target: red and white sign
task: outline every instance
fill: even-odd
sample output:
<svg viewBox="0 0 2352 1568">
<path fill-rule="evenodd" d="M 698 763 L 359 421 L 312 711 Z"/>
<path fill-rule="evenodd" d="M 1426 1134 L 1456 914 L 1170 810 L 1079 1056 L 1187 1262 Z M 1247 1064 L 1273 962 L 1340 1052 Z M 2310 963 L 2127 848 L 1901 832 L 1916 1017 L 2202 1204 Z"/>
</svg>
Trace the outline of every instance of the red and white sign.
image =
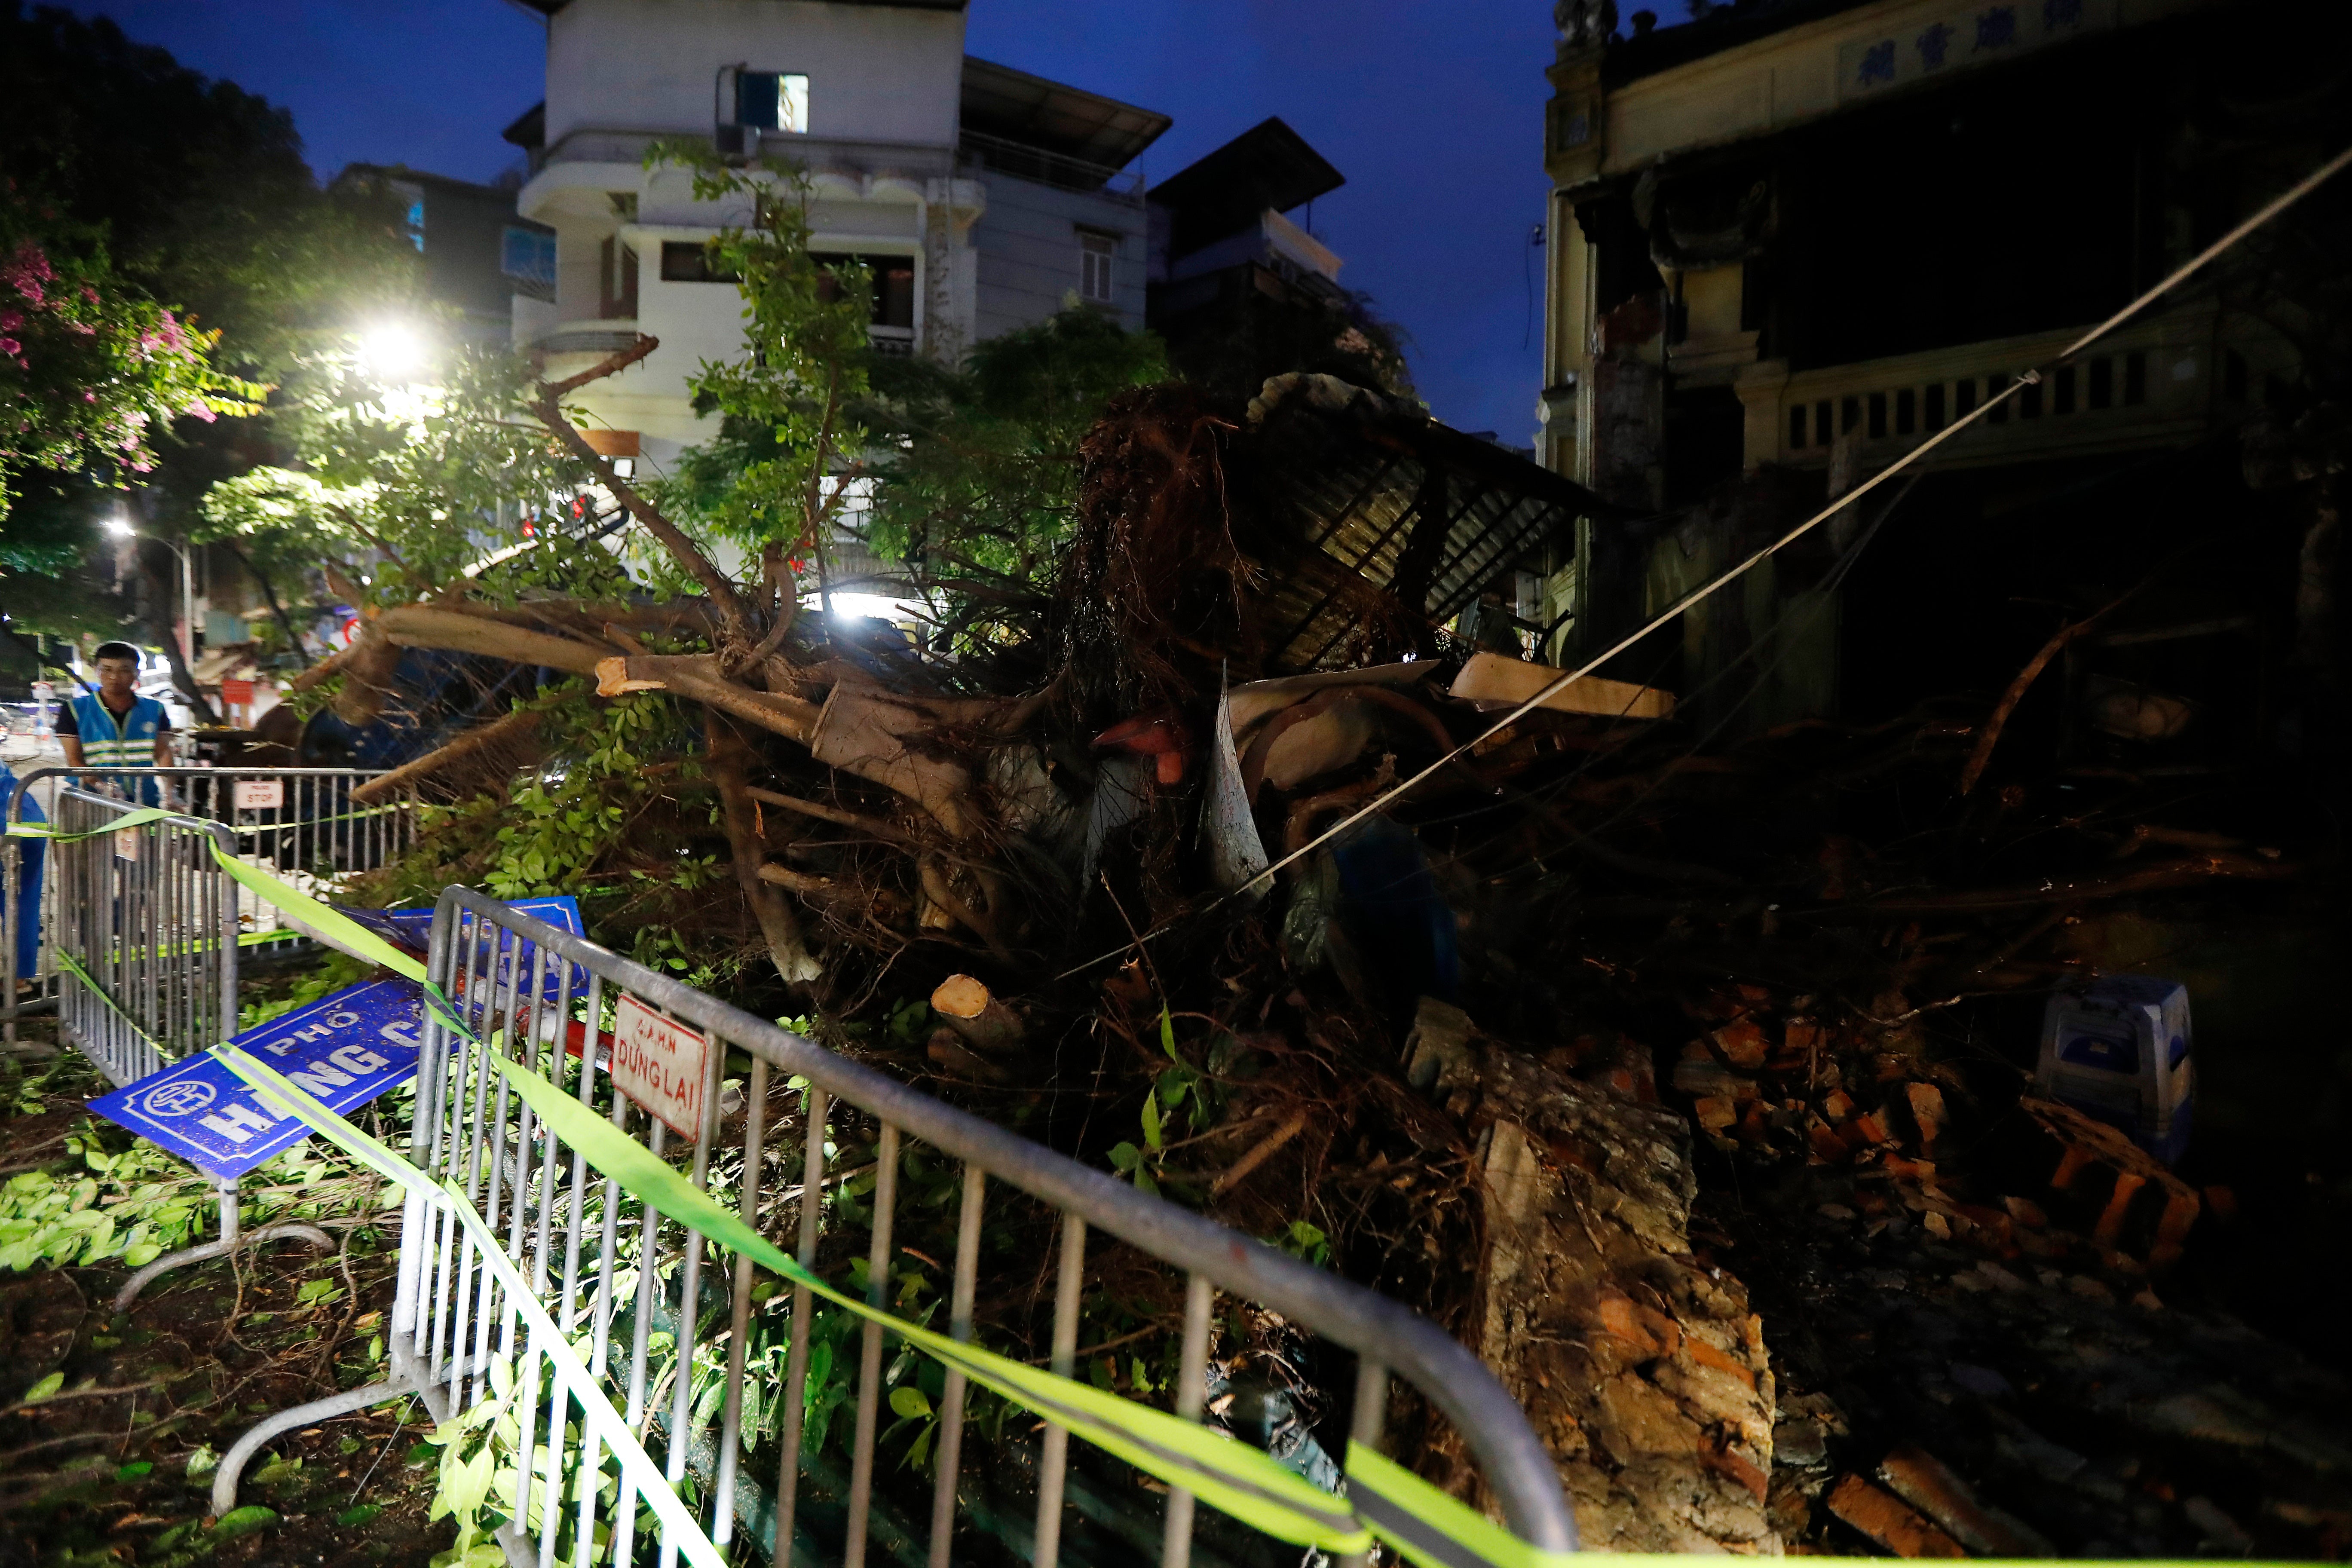
<svg viewBox="0 0 2352 1568">
<path fill-rule="evenodd" d="M 624 995 L 616 1006 L 610 1071 L 615 1086 L 683 1137 L 698 1137 L 702 1127 L 709 1047 L 707 1037 L 661 1016 L 634 997 Z"/>
<path fill-rule="evenodd" d="M 285 782 L 281 780 L 237 780 L 233 786 L 233 802 L 235 809 L 273 809 L 284 806 Z"/>
<path fill-rule="evenodd" d="M 255 684 L 252 679 L 224 679 L 221 684 L 222 700 L 225 705 L 240 707 L 249 705 L 254 699 Z"/>
</svg>

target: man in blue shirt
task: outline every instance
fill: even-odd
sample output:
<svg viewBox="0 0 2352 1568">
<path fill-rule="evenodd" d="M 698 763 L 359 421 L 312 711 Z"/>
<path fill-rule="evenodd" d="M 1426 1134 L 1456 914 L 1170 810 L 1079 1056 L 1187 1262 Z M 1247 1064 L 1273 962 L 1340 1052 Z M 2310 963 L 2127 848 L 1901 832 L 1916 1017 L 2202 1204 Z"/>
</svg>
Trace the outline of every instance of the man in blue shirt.
<svg viewBox="0 0 2352 1568">
<path fill-rule="evenodd" d="M 139 650 L 125 642 L 109 642 L 97 648 L 98 691 L 80 695 L 63 706 L 55 729 L 69 767 L 102 770 L 171 766 L 168 712 L 160 701 L 136 695 L 134 687 L 140 665 Z M 152 775 L 142 782 L 142 805 L 160 805 L 161 794 Z"/>
</svg>

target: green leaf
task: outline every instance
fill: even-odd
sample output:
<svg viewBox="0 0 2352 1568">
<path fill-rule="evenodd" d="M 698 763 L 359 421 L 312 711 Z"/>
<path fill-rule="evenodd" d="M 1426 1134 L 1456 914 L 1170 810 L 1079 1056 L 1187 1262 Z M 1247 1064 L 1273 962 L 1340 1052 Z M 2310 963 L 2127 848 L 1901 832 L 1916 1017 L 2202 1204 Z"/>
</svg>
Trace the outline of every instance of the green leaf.
<svg viewBox="0 0 2352 1568">
<path fill-rule="evenodd" d="M 1160 1190 L 1159 1185 L 1147 1169 L 1139 1164 L 1134 1173 L 1134 1184 L 1139 1191 L 1150 1195 L 1158 1195 Z"/>
<path fill-rule="evenodd" d="M 22 1403 L 30 1404 L 44 1400 L 58 1393 L 62 1388 L 65 1379 L 62 1371 L 52 1373 L 33 1384 L 22 1397 Z"/>
<path fill-rule="evenodd" d="M 338 1526 L 350 1527 L 363 1525 L 372 1521 L 383 1512 L 383 1507 L 378 1504 L 363 1504 L 342 1510 L 334 1517 Z"/>
<path fill-rule="evenodd" d="M 1154 1152 L 1160 1151 L 1163 1145 L 1161 1124 L 1156 1093 L 1148 1093 L 1141 1110 L 1141 1123 L 1146 1143 Z"/>
<path fill-rule="evenodd" d="M 1172 1016 L 1164 1003 L 1160 1021 L 1160 1037 L 1163 1049 L 1171 1060 L 1181 1061 L 1176 1047 Z"/>
<path fill-rule="evenodd" d="M 889 1396 L 890 1408 L 899 1416 L 911 1419 L 919 1419 L 931 1415 L 931 1406 L 928 1398 L 918 1387 L 902 1385 L 892 1390 Z"/>
<path fill-rule="evenodd" d="M 219 1519 L 212 1532 L 215 1540 L 226 1540 L 277 1524 L 280 1517 L 274 1510 L 259 1505 L 247 1505 L 232 1510 Z"/>
<path fill-rule="evenodd" d="M 116 1472 L 116 1479 L 121 1480 L 133 1480 L 152 1472 L 153 1465 L 148 1461 L 136 1461 L 121 1466 Z"/>
<path fill-rule="evenodd" d="M 1123 1142 L 1112 1147 L 1108 1156 L 1113 1167 L 1121 1172 L 1131 1172 L 1138 1168 L 1142 1154 L 1133 1143 Z"/>
</svg>

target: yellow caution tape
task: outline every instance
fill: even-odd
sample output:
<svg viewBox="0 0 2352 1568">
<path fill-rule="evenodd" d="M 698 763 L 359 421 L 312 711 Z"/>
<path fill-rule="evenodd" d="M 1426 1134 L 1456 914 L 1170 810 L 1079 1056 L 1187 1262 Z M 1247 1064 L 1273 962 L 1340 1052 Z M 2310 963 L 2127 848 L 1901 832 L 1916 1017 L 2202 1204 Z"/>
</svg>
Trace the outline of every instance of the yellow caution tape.
<svg viewBox="0 0 2352 1568">
<path fill-rule="evenodd" d="M 549 1128 L 634 1195 L 688 1227 L 882 1327 L 967 1377 L 1271 1537 L 1341 1554 L 1363 1552 L 1376 1536 L 1425 1568 L 1558 1568 L 1569 1554 L 1535 1548 L 1366 1447 L 1350 1446 L 1348 1497 L 1327 1493 L 1266 1454 L 1216 1430 L 946 1336 L 845 1294 L 806 1269 L 655 1155 L 547 1079 L 494 1051 L 488 1052 L 509 1084 Z M 458 1188 L 439 1186 L 398 1153 L 324 1107 L 239 1048 L 222 1044 L 213 1053 L 268 1097 L 363 1163 L 456 1215 L 570 1378 L 585 1379 L 530 1289 Z M 215 853 L 232 875 L 319 940 L 424 983 L 428 1005 L 450 1030 L 481 1046 L 421 963 L 341 913 L 265 873 L 221 853 Z M 672 1493 L 659 1506 L 683 1546 L 708 1541 Z M 586 1405 L 585 1383 L 572 1384 Z"/>
</svg>

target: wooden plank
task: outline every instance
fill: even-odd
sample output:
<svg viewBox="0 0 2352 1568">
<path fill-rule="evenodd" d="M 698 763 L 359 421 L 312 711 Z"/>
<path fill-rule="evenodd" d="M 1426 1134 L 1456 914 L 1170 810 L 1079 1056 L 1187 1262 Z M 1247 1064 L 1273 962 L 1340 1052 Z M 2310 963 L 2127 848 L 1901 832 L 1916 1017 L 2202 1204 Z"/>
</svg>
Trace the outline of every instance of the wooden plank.
<svg viewBox="0 0 2352 1568">
<path fill-rule="evenodd" d="M 1675 695 L 1663 689 L 1586 676 L 1573 681 L 1540 704 L 1544 709 L 1559 712 L 1647 720 L 1668 717 L 1674 710 Z M 1527 700 L 1566 672 L 1549 666 L 1514 659 L 1494 653 L 1482 652 L 1473 656 L 1454 681 L 1450 694 L 1456 699 L 1515 706 Z"/>
</svg>

